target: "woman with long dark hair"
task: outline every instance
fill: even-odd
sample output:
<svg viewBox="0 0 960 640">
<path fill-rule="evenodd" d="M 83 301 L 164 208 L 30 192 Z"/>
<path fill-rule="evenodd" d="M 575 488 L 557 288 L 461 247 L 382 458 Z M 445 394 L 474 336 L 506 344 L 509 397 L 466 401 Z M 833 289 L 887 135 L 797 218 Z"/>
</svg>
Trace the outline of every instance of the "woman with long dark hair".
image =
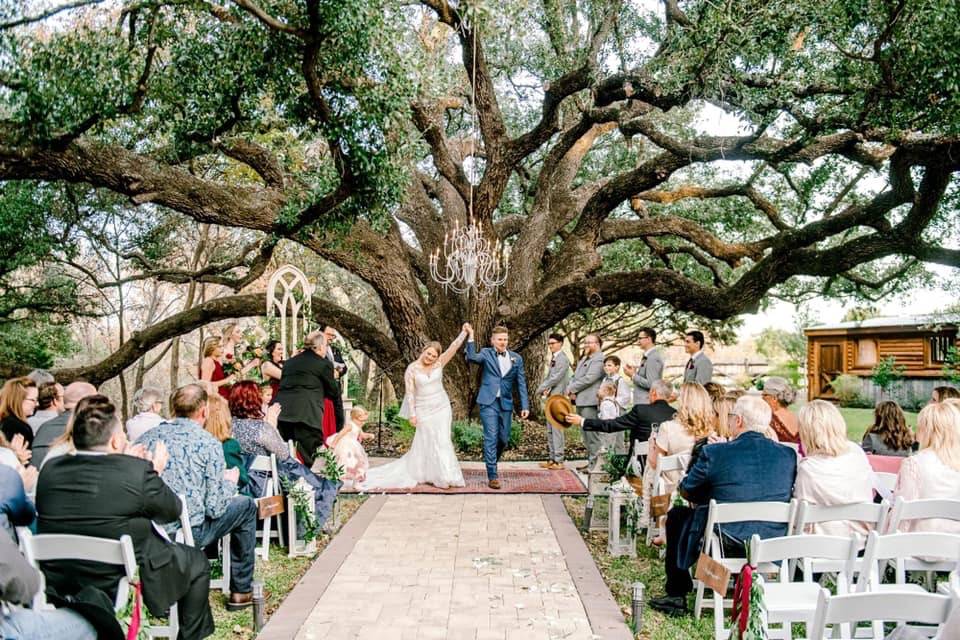
<svg viewBox="0 0 960 640">
<path fill-rule="evenodd" d="M 283 351 L 281 342 L 278 340 L 272 340 L 268 342 L 264 351 L 264 360 L 261 365 L 261 374 L 264 382 L 269 382 L 273 392 L 272 397 L 275 400 L 279 392 L 280 379 L 282 375 L 283 359 Z"/>
<path fill-rule="evenodd" d="M 884 401 L 877 404 L 875 408 L 873 424 L 868 428 L 862 439 L 862 447 L 865 452 L 878 455 L 906 457 L 912 453 L 915 441 L 915 436 L 907 424 L 904 413 L 897 403 L 892 401 Z"/>
</svg>

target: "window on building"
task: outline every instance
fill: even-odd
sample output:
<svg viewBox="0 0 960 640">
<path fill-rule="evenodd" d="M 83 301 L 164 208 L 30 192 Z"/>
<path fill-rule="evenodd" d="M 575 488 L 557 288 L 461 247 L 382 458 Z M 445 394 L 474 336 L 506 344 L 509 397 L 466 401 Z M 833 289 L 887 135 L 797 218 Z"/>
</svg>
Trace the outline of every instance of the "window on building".
<svg viewBox="0 0 960 640">
<path fill-rule="evenodd" d="M 941 364 L 946 361 L 949 349 L 953 343 L 953 336 L 941 334 L 930 337 L 930 363 Z"/>
<path fill-rule="evenodd" d="M 856 367 L 871 367 L 877 365 L 877 343 L 875 339 L 861 339 L 856 341 Z"/>
</svg>

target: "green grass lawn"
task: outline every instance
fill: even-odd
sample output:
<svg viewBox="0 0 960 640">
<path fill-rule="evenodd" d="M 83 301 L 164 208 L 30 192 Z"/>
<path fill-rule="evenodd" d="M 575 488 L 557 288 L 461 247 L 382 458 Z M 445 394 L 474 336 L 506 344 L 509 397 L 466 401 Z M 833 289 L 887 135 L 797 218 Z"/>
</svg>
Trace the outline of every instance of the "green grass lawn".
<svg viewBox="0 0 960 640">
<path fill-rule="evenodd" d="M 254 580 L 263 581 L 267 595 L 266 618 L 270 617 L 314 561 L 315 557 L 288 558 L 286 548 L 272 544 L 268 562 L 257 559 Z M 248 608 L 238 612 L 230 612 L 225 609 L 223 595 L 218 591 L 210 591 L 210 603 L 216 627 L 215 633 L 210 637 L 216 640 L 247 640 L 254 637 L 252 609 Z M 366 496 L 341 495 L 338 499 L 341 503 L 340 528 L 347 522 L 365 500 Z M 318 537 L 318 553 L 325 549 L 337 531 Z"/>
</svg>

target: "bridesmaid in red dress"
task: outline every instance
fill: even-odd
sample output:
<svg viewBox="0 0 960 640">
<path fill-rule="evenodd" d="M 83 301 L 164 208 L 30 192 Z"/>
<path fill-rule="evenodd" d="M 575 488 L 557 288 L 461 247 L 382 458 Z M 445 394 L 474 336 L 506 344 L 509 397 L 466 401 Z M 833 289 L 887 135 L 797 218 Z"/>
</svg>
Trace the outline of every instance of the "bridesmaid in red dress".
<svg viewBox="0 0 960 640">
<path fill-rule="evenodd" d="M 221 361 L 223 354 L 220 337 L 210 337 L 204 341 L 202 349 L 202 358 L 200 366 L 200 380 L 206 383 L 208 393 L 218 393 L 225 398 L 229 397 L 231 386 L 235 381 L 235 375 L 225 375 Z"/>
</svg>

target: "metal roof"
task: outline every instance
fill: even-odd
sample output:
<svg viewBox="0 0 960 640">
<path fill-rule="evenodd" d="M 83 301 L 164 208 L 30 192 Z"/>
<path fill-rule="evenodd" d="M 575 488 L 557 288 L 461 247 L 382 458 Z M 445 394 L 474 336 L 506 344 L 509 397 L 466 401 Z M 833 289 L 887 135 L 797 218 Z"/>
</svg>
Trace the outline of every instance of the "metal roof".
<svg viewBox="0 0 960 640">
<path fill-rule="evenodd" d="M 898 327 L 932 327 L 936 325 L 960 325 L 960 314 L 947 314 L 932 314 L 909 316 L 879 317 L 862 320 L 809 326 L 804 330 L 821 330 Z"/>
</svg>

